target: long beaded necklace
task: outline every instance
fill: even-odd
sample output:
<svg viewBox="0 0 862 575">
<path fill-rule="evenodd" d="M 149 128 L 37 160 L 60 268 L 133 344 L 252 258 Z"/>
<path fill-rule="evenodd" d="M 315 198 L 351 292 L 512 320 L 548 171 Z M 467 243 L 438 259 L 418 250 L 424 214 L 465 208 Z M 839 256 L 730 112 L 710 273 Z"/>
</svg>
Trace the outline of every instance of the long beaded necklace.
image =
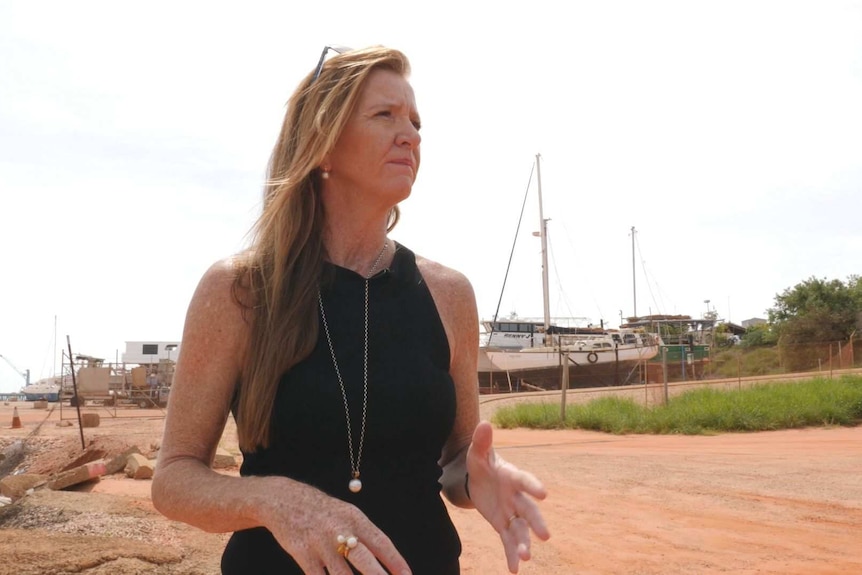
<svg viewBox="0 0 862 575">
<path fill-rule="evenodd" d="M 365 279 L 364 294 L 364 334 L 363 367 L 363 394 L 361 424 L 358 450 L 354 456 L 350 411 L 345 386 L 338 365 L 324 309 L 321 292 L 318 291 L 319 306 L 324 330 L 341 392 L 345 410 L 347 433 L 351 470 L 351 478 L 348 485 L 350 491 L 357 494 L 362 488 L 362 483 L 360 479 L 360 464 L 364 442 L 366 425 L 368 386 L 368 355 L 369 333 L 369 280 L 374 274 L 388 246 L 388 240 L 384 240 L 384 244 Z"/>
</svg>

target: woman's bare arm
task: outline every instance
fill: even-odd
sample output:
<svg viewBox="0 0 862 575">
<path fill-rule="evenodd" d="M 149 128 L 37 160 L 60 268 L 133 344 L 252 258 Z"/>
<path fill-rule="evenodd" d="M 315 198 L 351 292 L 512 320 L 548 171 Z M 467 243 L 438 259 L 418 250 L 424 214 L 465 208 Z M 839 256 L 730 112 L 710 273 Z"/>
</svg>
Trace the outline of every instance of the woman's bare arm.
<svg viewBox="0 0 862 575">
<path fill-rule="evenodd" d="M 456 419 L 451 433 L 444 447 L 440 462 L 443 472 L 441 483 L 444 494 L 449 501 L 461 507 L 474 507 L 466 491 L 466 474 L 465 457 L 475 429 L 479 421 L 477 361 L 479 340 L 478 335 L 478 318 L 474 293 L 471 285 L 463 274 L 422 258 L 416 258 L 423 276 L 427 281 L 448 337 L 450 349 L 450 373 L 455 384 L 456 400 Z"/>
</svg>

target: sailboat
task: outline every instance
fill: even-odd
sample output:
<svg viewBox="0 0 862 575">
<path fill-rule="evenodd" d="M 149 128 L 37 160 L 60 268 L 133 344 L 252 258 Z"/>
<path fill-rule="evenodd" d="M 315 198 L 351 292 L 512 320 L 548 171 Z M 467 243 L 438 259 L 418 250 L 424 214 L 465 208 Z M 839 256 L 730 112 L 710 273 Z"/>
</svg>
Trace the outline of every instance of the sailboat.
<svg viewBox="0 0 862 575">
<path fill-rule="evenodd" d="M 619 385 L 630 382 L 640 366 L 658 354 L 661 342 L 659 336 L 639 330 L 622 328 L 615 330 L 591 327 L 570 327 L 552 323 L 550 314 L 547 246 L 547 222 L 543 214 L 540 161 L 541 156 L 537 153 L 535 163 L 537 178 L 542 264 L 542 277 L 544 317 L 542 321 L 510 319 L 485 321 L 486 339 L 480 347 L 479 360 L 479 382 L 489 381 L 493 389 L 496 375 L 511 386 L 512 377 L 518 381 L 527 380 L 535 387 L 554 388 L 560 386 L 563 365 L 568 367 L 570 385 L 581 387 Z"/>
</svg>

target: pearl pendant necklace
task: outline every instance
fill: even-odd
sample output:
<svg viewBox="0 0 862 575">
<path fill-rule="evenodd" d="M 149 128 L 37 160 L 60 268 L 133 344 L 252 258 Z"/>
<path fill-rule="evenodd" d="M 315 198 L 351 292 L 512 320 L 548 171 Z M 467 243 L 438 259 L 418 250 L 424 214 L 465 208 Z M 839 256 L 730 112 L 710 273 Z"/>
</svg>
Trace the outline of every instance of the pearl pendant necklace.
<svg viewBox="0 0 862 575">
<path fill-rule="evenodd" d="M 359 469 L 363 449 L 366 424 L 368 385 L 368 354 L 369 332 L 369 280 L 376 270 L 387 248 L 388 240 L 384 240 L 383 246 L 366 277 L 365 275 L 364 314 L 363 388 L 363 398 L 359 445 L 354 457 L 353 438 L 349 405 L 346 390 L 339 368 L 323 305 L 322 295 L 318 289 L 318 299 L 322 322 L 342 396 L 345 412 L 349 453 L 351 469 L 351 478 L 348 484 L 349 490 L 353 493 L 358 493 L 362 488 Z"/>
<path fill-rule="evenodd" d="M 358 471 L 354 471 L 354 478 L 350 480 L 348 486 L 350 491 L 354 493 L 358 493 L 362 488 L 362 483 L 358 476 L 359 475 Z"/>
</svg>

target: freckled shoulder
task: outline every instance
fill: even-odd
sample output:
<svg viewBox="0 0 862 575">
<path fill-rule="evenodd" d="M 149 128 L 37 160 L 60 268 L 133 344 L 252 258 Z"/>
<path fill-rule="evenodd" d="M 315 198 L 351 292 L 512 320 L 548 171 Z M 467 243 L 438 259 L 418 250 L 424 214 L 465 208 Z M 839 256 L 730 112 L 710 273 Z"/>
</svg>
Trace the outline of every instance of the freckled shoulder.
<svg viewBox="0 0 862 575">
<path fill-rule="evenodd" d="M 471 284 L 465 275 L 460 272 L 428 259 L 417 255 L 416 259 L 417 265 L 431 292 L 450 342 L 450 349 L 455 350 L 461 349 L 465 342 L 470 342 L 475 337 L 478 342 L 478 317 L 474 292 Z"/>
<path fill-rule="evenodd" d="M 205 272 L 200 281 L 193 296 L 189 309 L 189 316 L 186 320 L 191 320 L 198 316 L 207 316 L 211 319 L 218 317 L 228 322 L 236 321 L 238 314 L 241 318 L 241 308 L 236 300 L 234 293 L 234 286 L 239 270 L 239 264 L 235 258 L 227 258 L 216 262 Z"/>
<path fill-rule="evenodd" d="M 238 377 L 243 353 L 248 335 L 248 326 L 241 307 L 235 298 L 234 285 L 239 269 L 238 261 L 232 257 L 214 263 L 203 275 L 194 294 L 187 313 L 181 359 L 185 365 L 177 368 L 186 367 L 182 375 L 189 379 L 199 380 L 192 375 L 207 373 L 216 367 L 223 375 L 216 379 L 229 389 Z"/>
<path fill-rule="evenodd" d="M 457 311 L 465 305 L 469 306 L 474 305 L 474 295 L 472 285 L 463 273 L 423 257 L 416 255 L 417 265 L 423 277 L 428 284 L 438 308 L 454 308 L 453 311 Z"/>
</svg>

